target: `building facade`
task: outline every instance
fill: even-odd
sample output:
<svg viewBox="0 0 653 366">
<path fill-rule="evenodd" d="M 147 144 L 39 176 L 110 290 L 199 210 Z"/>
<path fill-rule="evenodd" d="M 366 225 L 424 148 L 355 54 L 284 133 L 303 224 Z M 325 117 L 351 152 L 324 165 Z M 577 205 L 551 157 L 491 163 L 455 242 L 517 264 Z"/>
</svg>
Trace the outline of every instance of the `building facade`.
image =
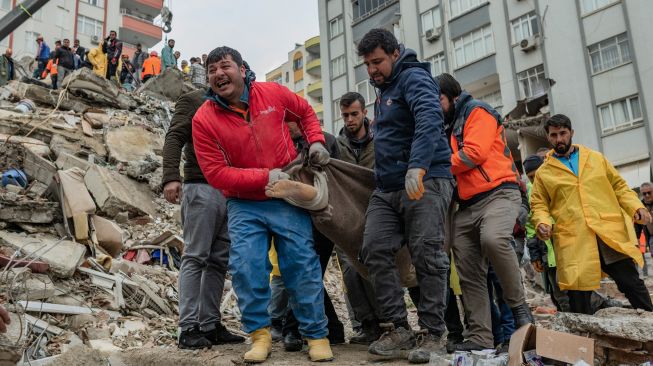
<svg viewBox="0 0 653 366">
<path fill-rule="evenodd" d="M 320 33 L 323 40 L 321 51 L 325 65 L 322 69 L 325 105 L 324 119 L 326 131 L 338 131 L 343 125 L 337 109 L 338 98 L 347 91 L 355 90 L 364 95 L 370 105 L 368 109 L 372 114 L 376 91 L 369 84 L 365 66 L 355 52 L 356 43 L 372 28 L 382 27 L 392 31 L 402 43 L 416 51 L 420 59 L 430 62 L 433 76 L 447 71 L 455 76 L 470 93 L 494 106 L 505 116 L 521 106 L 537 105 L 546 114 L 564 113 L 571 118 L 575 129 L 574 141 L 603 152 L 632 187 L 651 179 L 650 151 L 653 144 L 649 113 L 653 112 L 653 47 L 649 47 L 647 21 L 653 13 L 653 2 L 636 0 L 367 0 L 319 0 Z M 515 160 L 521 160 L 547 144 L 540 126 L 541 117 L 535 125 L 524 123 L 512 125 Z"/>
<path fill-rule="evenodd" d="M 5 49 L 9 47 L 13 49 L 14 58 L 19 59 L 25 56 L 34 56 L 37 47 L 36 38 L 41 34 L 49 46 L 54 50 L 54 41 L 66 38 L 71 39 L 71 45 L 74 39 L 79 39 L 82 46 L 88 49 L 94 48 L 113 30 L 117 31 L 119 39 L 123 40 L 123 52 L 131 55 L 134 51 L 137 43 L 141 43 L 144 49 L 154 46 L 162 39 L 162 31 L 160 26 L 156 25 L 154 20 L 161 11 L 163 4 L 163 0 L 51 0 L 6 38 L 0 42 L 0 51 L 4 53 Z M 0 18 L 20 4 L 21 0 L 0 0 Z"/>
<path fill-rule="evenodd" d="M 281 65 L 266 74 L 266 81 L 275 82 L 285 86 L 298 95 L 306 99 L 315 111 L 321 125 L 323 125 L 323 90 L 321 75 L 320 40 L 318 35 L 307 40 L 302 44 L 296 44 L 294 49 L 288 52 L 288 60 Z"/>
</svg>

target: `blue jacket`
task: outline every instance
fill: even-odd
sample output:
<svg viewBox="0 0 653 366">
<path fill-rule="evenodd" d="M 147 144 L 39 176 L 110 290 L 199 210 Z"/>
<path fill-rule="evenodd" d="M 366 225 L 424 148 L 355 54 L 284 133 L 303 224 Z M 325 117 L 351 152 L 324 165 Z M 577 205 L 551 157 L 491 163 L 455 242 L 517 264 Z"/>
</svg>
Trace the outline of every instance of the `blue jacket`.
<svg viewBox="0 0 653 366">
<path fill-rule="evenodd" d="M 174 52 L 172 48 L 168 46 L 165 46 L 162 50 L 161 55 L 162 53 L 161 60 L 161 68 L 162 72 L 169 68 L 176 68 L 177 59 L 174 56 Z"/>
<path fill-rule="evenodd" d="M 382 86 L 378 86 L 380 92 L 375 103 L 375 119 L 372 126 L 375 138 L 375 172 L 377 188 L 385 193 L 405 189 L 405 175 L 409 168 L 421 168 L 427 170 L 424 179 L 439 177 L 444 178 L 452 178 L 450 167 L 451 152 L 443 126 L 443 115 L 439 100 L 440 89 L 431 76 L 429 63 L 418 61 L 415 51 L 402 47 L 399 58 L 393 67 L 392 75 Z"/>
<path fill-rule="evenodd" d="M 37 58 L 41 60 L 48 60 L 50 55 L 50 49 L 48 45 L 47 45 L 44 40 L 39 46 L 38 50 L 37 51 Z"/>
</svg>

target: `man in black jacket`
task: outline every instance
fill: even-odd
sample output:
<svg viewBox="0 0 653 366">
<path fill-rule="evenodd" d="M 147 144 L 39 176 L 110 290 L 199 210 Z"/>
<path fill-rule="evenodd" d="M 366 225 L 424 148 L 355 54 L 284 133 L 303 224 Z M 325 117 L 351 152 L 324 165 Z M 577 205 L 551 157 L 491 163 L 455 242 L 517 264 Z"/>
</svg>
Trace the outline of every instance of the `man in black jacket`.
<svg viewBox="0 0 653 366">
<path fill-rule="evenodd" d="M 80 46 L 80 42 L 79 39 L 75 39 L 74 42 L 72 50 L 75 56 L 75 61 L 76 59 L 75 65 L 77 70 L 78 69 L 82 67 L 85 61 L 86 55 L 86 50 L 84 47 Z"/>
<path fill-rule="evenodd" d="M 228 263 L 230 243 L 227 228 L 226 201 L 222 193 L 209 185 L 198 165 L 192 142 L 192 119 L 198 109 L 203 103 L 206 90 L 201 89 L 183 95 L 179 98 L 163 148 L 163 174 L 162 183 L 164 196 L 170 203 L 182 203 L 182 222 L 185 247 L 179 275 L 179 328 L 178 347 L 186 349 L 209 348 L 214 344 L 233 343 L 243 343 L 244 338 L 230 333 L 220 322 L 220 306 Z M 179 167 L 183 147 L 185 156 L 183 193 Z"/>
<path fill-rule="evenodd" d="M 57 64 L 57 88 L 59 89 L 62 87 L 64 78 L 74 70 L 74 55 L 70 47 L 70 43 L 69 39 L 64 39 L 62 46 L 58 48 L 55 52 L 54 59 Z"/>
<path fill-rule="evenodd" d="M 102 45 L 103 52 L 107 55 L 107 71 L 106 78 L 110 80 L 115 77 L 116 79 L 118 76 L 117 74 L 118 62 L 122 53 L 123 43 L 117 39 L 117 33 L 113 29 L 110 33 L 109 37 L 106 38 Z"/>
<path fill-rule="evenodd" d="M 135 72 L 135 77 L 137 80 L 141 80 L 141 71 L 145 60 L 148 56 L 147 53 L 142 51 L 142 46 L 139 42 L 137 45 L 137 50 L 135 51 L 131 62 L 134 68 Z"/>
</svg>

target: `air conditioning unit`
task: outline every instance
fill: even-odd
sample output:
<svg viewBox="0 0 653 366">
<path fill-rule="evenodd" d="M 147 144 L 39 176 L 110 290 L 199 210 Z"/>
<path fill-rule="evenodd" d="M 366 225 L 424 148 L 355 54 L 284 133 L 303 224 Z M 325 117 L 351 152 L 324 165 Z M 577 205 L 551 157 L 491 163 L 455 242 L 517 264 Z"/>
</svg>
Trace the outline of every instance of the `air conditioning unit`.
<svg viewBox="0 0 653 366">
<path fill-rule="evenodd" d="M 434 28 L 427 30 L 426 29 L 425 36 L 428 42 L 433 42 L 440 38 L 440 37 L 442 33 L 442 26 Z"/>
<path fill-rule="evenodd" d="M 96 35 L 95 35 L 91 37 L 91 43 L 93 44 L 97 44 L 95 45 L 99 44 L 99 37 Z"/>
<path fill-rule="evenodd" d="M 528 52 L 536 48 L 538 44 L 538 37 L 534 36 L 531 36 L 520 41 L 519 46 L 520 44 L 521 51 L 526 52 Z"/>
</svg>

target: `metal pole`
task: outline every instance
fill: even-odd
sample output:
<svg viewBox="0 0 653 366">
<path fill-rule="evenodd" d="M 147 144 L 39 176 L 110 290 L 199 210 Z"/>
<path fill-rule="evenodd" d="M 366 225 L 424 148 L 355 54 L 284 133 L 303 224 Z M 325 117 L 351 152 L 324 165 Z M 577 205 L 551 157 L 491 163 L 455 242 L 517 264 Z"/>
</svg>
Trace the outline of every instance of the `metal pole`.
<svg viewBox="0 0 653 366">
<path fill-rule="evenodd" d="M 29 18 L 44 5 L 50 0 L 27 0 L 19 4 L 17 4 L 15 8 L 0 19 L 0 40 L 4 39 Z"/>
</svg>

